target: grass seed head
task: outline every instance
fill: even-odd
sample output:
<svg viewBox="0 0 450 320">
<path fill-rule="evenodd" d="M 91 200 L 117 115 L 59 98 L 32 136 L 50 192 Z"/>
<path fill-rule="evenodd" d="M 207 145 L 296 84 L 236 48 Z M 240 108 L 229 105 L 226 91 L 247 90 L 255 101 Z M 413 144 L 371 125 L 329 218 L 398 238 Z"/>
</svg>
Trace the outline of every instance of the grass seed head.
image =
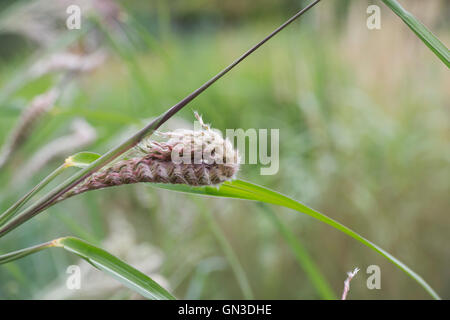
<svg viewBox="0 0 450 320">
<path fill-rule="evenodd" d="M 51 110 L 60 94 L 60 90 L 53 88 L 46 92 L 33 98 L 28 107 L 23 111 L 17 124 L 7 139 L 0 156 L 0 167 L 2 167 L 9 159 L 14 152 L 21 147 L 31 134 L 34 128 L 44 115 Z"/>
<path fill-rule="evenodd" d="M 212 185 L 217 185 L 234 178 L 239 168 L 239 155 L 228 139 L 224 139 L 221 134 L 203 123 L 200 116 L 196 114 L 201 126 L 200 130 L 177 129 L 171 132 L 158 132 L 157 134 L 168 141 L 162 142 L 146 139 L 142 141 L 129 153 L 126 158 L 100 170 L 89 177 L 84 181 L 61 197 L 59 201 L 86 191 L 127 184 L 131 184 L 143 182 L 177 184 L 183 184 L 195 186 Z"/>
</svg>

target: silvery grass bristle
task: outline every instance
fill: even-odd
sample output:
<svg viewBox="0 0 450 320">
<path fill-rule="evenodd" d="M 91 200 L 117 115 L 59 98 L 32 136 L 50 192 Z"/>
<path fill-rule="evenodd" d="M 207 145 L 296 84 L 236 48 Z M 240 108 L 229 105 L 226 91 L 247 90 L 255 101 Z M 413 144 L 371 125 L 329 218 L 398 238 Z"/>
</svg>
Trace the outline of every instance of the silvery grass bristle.
<svg viewBox="0 0 450 320">
<path fill-rule="evenodd" d="M 171 132 L 160 132 L 156 134 L 168 140 L 162 143 L 148 138 L 143 140 L 127 154 L 127 158 L 118 161 L 96 172 L 74 188 L 60 197 L 58 201 L 87 191 L 115 186 L 145 182 L 154 183 L 183 184 L 194 186 L 217 185 L 234 178 L 239 170 L 239 156 L 238 152 L 227 138 L 224 139 L 220 133 L 202 122 L 202 118 L 196 113 L 195 115 L 201 126 L 200 130 L 177 129 Z M 197 158 L 200 153 L 201 159 Z"/>
<path fill-rule="evenodd" d="M 45 114 L 51 110 L 60 94 L 60 90 L 53 88 L 48 91 L 35 97 L 28 106 L 22 113 L 18 122 L 7 139 L 0 155 L 0 169 L 8 161 L 10 157 L 27 139 L 30 135 L 34 127 L 44 114 Z"/>
</svg>

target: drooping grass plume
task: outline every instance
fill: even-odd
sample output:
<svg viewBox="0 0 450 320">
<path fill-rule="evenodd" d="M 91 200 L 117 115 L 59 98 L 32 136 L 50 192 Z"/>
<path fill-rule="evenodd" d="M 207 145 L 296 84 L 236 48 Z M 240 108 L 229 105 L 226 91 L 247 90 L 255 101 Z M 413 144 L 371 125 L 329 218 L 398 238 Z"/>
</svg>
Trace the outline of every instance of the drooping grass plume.
<svg viewBox="0 0 450 320">
<path fill-rule="evenodd" d="M 234 178 L 239 168 L 239 156 L 238 151 L 234 149 L 230 141 L 219 133 L 203 123 L 202 118 L 197 114 L 195 115 L 201 126 L 200 130 L 179 129 L 172 132 L 159 132 L 158 135 L 169 139 L 165 142 L 158 142 L 147 138 L 142 141 L 126 155 L 125 159 L 116 162 L 98 171 L 57 200 L 60 201 L 70 197 L 87 191 L 126 184 L 131 184 L 143 182 L 157 183 L 184 184 L 193 186 L 216 185 Z"/>
<path fill-rule="evenodd" d="M 84 56 L 70 53 L 58 53 L 38 62 L 30 68 L 29 74 L 32 78 L 36 78 L 48 73 L 55 72 L 63 72 L 64 75 L 56 86 L 44 93 L 35 97 L 27 108 L 23 112 L 17 124 L 13 129 L 10 135 L 6 140 L 0 156 L 0 168 L 6 164 L 15 151 L 17 151 L 30 135 L 43 116 L 50 111 L 61 94 L 65 85 L 71 81 L 75 75 L 82 73 L 91 71 L 101 65 L 106 60 L 106 52 L 98 50 L 93 53 Z"/>
<path fill-rule="evenodd" d="M 0 168 L 6 164 L 10 158 L 22 145 L 27 139 L 36 125 L 41 119 L 43 115 L 50 111 L 53 107 L 55 102 L 60 95 L 60 89 L 53 88 L 48 91 L 35 97 L 30 103 L 28 107 L 24 110 L 17 124 L 13 129 L 9 136 L 6 140 L 0 156 Z"/>
<path fill-rule="evenodd" d="M 51 161 L 59 157 L 63 158 L 67 156 L 68 153 L 79 150 L 81 148 L 88 146 L 96 140 L 97 136 L 96 130 L 83 118 L 75 118 L 70 125 L 71 133 L 57 138 L 45 145 L 36 152 L 23 166 L 17 174 L 17 181 L 21 182 L 26 181 Z"/>
</svg>

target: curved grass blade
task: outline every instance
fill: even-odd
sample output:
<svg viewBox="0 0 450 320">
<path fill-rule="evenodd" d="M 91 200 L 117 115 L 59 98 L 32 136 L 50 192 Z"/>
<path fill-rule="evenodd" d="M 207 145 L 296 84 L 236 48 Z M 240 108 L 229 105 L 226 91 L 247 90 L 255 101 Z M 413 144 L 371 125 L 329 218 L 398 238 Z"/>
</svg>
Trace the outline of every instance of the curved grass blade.
<svg viewBox="0 0 450 320">
<path fill-rule="evenodd" d="M 94 246 L 80 239 L 72 237 L 65 237 L 28 248 L 20 250 L 0 256 L 0 264 L 5 263 L 22 258 L 28 255 L 42 250 L 47 248 L 60 247 L 81 257 L 98 269 L 108 274 L 127 287 L 149 299 L 156 300 L 170 300 L 175 299 L 171 294 L 150 278 L 141 272 L 114 256 L 102 249 Z"/>
<path fill-rule="evenodd" d="M 418 20 L 410 13 L 403 8 L 396 0 L 382 0 L 394 13 L 402 19 L 405 23 L 429 48 L 447 67 L 450 67 L 450 52 L 448 48 L 424 25 Z"/>
<path fill-rule="evenodd" d="M 145 297 L 154 300 L 171 300 L 175 298 L 158 284 L 147 276 L 104 250 L 94 246 L 80 239 L 71 237 L 56 239 L 56 246 L 61 247 L 80 256 L 99 269 L 107 273 L 130 289 L 139 293 Z"/>
<path fill-rule="evenodd" d="M 55 245 L 54 241 L 50 241 L 45 243 L 12 252 L 6 254 L 0 255 L 0 264 L 4 264 L 15 260 L 20 259 L 33 253 L 38 252 L 44 249 L 48 248 L 55 247 Z"/>
<path fill-rule="evenodd" d="M 435 299 L 441 299 L 438 295 L 424 279 L 396 258 L 383 249 L 363 237 L 354 231 L 331 218 L 299 202 L 281 194 L 264 187 L 240 180 L 233 180 L 235 181 L 226 182 L 218 187 L 213 186 L 193 187 L 186 185 L 154 184 L 153 186 L 169 190 L 202 195 L 233 198 L 258 201 L 281 206 L 292 209 L 310 216 L 331 226 L 355 239 L 361 243 L 375 251 L 387 259 L 416 281 Z"/>
</svg>

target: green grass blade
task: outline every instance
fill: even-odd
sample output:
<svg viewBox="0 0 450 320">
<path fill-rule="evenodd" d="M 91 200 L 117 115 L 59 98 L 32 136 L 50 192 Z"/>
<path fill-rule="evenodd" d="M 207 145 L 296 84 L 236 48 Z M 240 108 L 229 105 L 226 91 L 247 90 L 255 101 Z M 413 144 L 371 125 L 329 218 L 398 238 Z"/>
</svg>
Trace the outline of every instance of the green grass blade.
<svg viewBox="0 0 450 320">
<path fill-rule="evenodd" d="M 435 299 L 440 299 L 439 296 L 423 278 L 413 271 L 407 266 L 389 253 L 363 237 L 354 231 L 331 218 L 299 202 L 272 190 L 241 180 L 236 180 L 224 183 L 219 187 L 212 186 L 196 187 L 185 185 L 154 184 L 154 186 L 169 190 L 210 196 L 234 198 L 240 199 L 253 200 L 281 206 L 292 209 L 310 216 L 329 225 L 338 230 L 346 234 L 375 251 L 387 259 L 416 281 Z"/>
<path fill-rule="evenodd" d="M 5 263 L 22 258 L 28 255 L 42 250 L 47 248 L 56 247 L 60 247 L 81 257 L 100 270 L 106 273 L 130 289 L 140 294 L 149 299 L 156 300 L 170 300 L 175 299 L 171 294 L 150 278 L 141 272 L 114 256 L 102 249 L 94 246 L 80 239 L 72 237 L 65 237 L 28 248 L 20 250 L 0 256 L 0 264 Z"/>
<path fill-rule="evenodd" d="M 44 249 L 54 247 L 55 243 L 53 241 L 49 241 L 51 242 L 48 242 L 31 247 L 19 250 L 9 253 L 1 255 L 0 256 L 0 264 L 4 264 L 15 260 L 20 259 L 33 253 L 38 252 Z"/>
<path fill-rule="evenodd" d="M 396 0 L 382 0 L 391 10 L 405 22 L 408 26 L 429 48 L 433 52 L 442 60 L 447 67 L 450 67 L 450 52 L 448 48 L 424 25 L 418 20 L 410 13 L 403 8 Z"/>
<path fill-rule="evenodd" d="M 140 294 L 149 299 L 156 300 L 171 300 L 175 298 L 158 284 L 147 276 L 104 250 L 94 246 L 80 239 L 69 237 L 56 240 L 57 245 L 80 256 L 96 267 L 114 278 L 130 289 Z"/>
<path fill-rule="evenodd" d="M 23 207 L 31 198 L 46 186 L 54 179 L 63 172 L 66 168 L 73 167 L 83 168 L 87 167 L 90 163 L 98 159 L 100 155 L 95 153 L 89 152 L 80 152 L 67 158 L 64 164 L 63 164 L 56 169 L 41 181 L 26 194 L 15 203 L 3 213 L 0 216 L 0 226 L 3 225 L 11 219 L 19 209 Z"/>
<path fill-rule="evenodd" d="M 326 279 L 320 271 L 319 267 L 315 263 L 302 243 L 296 238 L 294 234 L 278 217 L 267 204 L 261 203 L 263 209 L 267 216 L 276 227 L 292 250 L 298 263 L 305 272 L 319 295 L 322 299 L 331 300 L 336 300 L 337 298 L 331 287 Z"/>
</svg>

